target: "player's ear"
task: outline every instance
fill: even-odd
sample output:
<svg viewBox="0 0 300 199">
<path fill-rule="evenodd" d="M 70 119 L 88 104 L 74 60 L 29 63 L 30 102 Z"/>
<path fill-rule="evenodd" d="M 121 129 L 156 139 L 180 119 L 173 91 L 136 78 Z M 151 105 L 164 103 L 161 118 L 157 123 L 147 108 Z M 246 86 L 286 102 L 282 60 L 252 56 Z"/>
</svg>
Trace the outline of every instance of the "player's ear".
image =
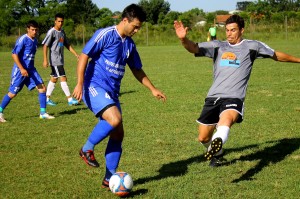
<svg viewBox="0 0 300 199">
<path fill-rule="evenodd" d="M 241 34 L 245 33 L 244 32 L 244 28 L 241 28 Z"/>
</svg>

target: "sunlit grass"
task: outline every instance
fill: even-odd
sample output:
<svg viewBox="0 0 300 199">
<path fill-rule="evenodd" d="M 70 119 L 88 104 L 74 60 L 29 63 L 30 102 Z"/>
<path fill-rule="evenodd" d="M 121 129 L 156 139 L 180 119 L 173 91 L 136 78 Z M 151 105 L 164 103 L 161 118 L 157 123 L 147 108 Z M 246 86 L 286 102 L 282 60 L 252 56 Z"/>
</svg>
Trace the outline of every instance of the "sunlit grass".
<svg viewBox="0 0 300 199">
<path fill-rule="evenodd" d="M 202 156 L 204 149 L 196 140 L 197 134 L 197 125 L 195 121 L 199 115 L 207 92 L 212 81 L 212 61 L 207 58 L 196 58 L 184 50 L 181 46 L 147 47 L 137 46 L 144 64 L 144 69 L 154 84 L 165 92 L 169 100 L 164 104 L 153 98 L 150 92 L 137 82 L 128 69 L 123 80 L 120 100 L 122 105 L 125 133 L 122 158 L 118 169 L 130 172 L 135 182 L 131 197 L 136 198 L 259 198 L 297 198 L 300 188 L 299 172 L 300 150 L 299 120 L 300 112 L 299 98 L 300 72 L 299 64 L 281 63 L 268 59 L 256 61 L 249 84 L 245 107 L 245 119 L 243 123 L 233 126 L 229 139 L 225 146 L 228 165 L 218 168 L 210 168 Z M 104 172 L 104 158 L 105 140 L 96 147 L 96 157 L 101 164 L 100 169 L 88 168 L 79 157 L 78 153 L 97 121 L 84 104 L 73 107 L 68 106 L 64 95 L 58 83 L 53 94 L 53 100 L 59 103 L 56 107 L 48 107 L 48 112 L 56 116 L 55 120 L 44 121 L 38 119 L 39 108 L 36 91 L 28 92 L 25 87 L 4 111 L 8 123 L 0 124 L 0 173 L 0 198 L 115 198 L 111 193 L 100 188 Z M 0 98 L 6 93 L 9 85 L 12 62 L 10 52 L 0 52 Z M 76 83 L 76 61 L 71 53 L 66 51 L 66 70 L 71 91 Z M 293 43 L 283 42 L 271 42 L 271 47 L 300 57 L 299 49 Z M 36 65 L 45 82 L 48 83 L 50 69 L 43 69 L 41 49 L 39 49 L 36 58 Z"/>
</svg>

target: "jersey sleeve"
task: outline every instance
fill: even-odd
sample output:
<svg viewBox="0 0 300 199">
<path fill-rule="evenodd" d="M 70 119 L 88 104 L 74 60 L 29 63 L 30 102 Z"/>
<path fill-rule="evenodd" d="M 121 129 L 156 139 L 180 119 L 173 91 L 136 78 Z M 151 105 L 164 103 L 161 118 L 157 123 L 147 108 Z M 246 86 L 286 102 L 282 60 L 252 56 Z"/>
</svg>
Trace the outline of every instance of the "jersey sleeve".
<svg viewBox="0 0 300 199">
<path fill-rule="evenodd" d="M 65 32 L 63 30 L 64 38 L 64 46 L 68 48 L 70 45 L 70 43 L 67 36 Z"/>
<path fill-rule="evenodd" d="M 15 45 L 13 51 L 12 49 L 12 54 L 17 54 L 18 55 L 22 50 L 25 46 L 24 42 L 25 38 L 23 37 L 22 37 L 18 39 Z"/>
<path fill-rule="evenodd" d="M 103 46 L 105 43 L 105 41 L 106 37 L 99 37 L 99 31 L 97 31 L 87 43 L 81 52 L 87 55 L 92 58 L 93 57 L 94 57 L 98 54 L 100 54 L 103 48 Z"/>
<path fill-rule="evenodd" d="M 127 61 L 127 63 L 130 68 L 140 69 L 142 68 L 142 64 L 139 54 L 136 49 L 135 44 L 130 55 Z"/>
<path fill-rule="evenodd" d="M 262 42 L 258 41 L 257 40 L 258 44 L 257 54 L 258 52 L 257 57 L 258 58 L 268 58 L 273 57 L 274 53 L 275 53 L 274 49 L 270 48 L 269 46 Z"/>
<path fill-rule="evenodd" d="M 46 36 L 42 42 L 42 45 L 50 46 L 52 42 L 52 38 L 53 32 L 51 28 L 47 33 Z"/>
<path fill-rule="evenodd" d="M 217 44 L 218 41 L 212 41 L 210 42 L 202 42 L 197 44 L 199 49 L 199 52 L 197 53 L 195 53 L 195 57 L 199 57 L 203 56 L 211 58 L 215 57 L 214 56 L 215 49 L 218 45 Z"/>
</svg>

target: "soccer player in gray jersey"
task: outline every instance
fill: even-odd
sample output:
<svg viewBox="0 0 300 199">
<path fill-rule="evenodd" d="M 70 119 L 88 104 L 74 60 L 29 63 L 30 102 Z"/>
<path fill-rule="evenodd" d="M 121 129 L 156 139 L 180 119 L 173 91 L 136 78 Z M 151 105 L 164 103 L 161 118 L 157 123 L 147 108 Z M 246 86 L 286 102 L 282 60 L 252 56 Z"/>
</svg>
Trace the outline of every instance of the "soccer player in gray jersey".
<svg viewBox="0 0 300 199">
<path fill-rule="evenodd" d="M 276 61 L 300 63 L 300 58 L 295 57 L 281 52 L 276 51 L 259 41 L 243 39 L 244 25 L 244 19 L 237 15 L 233 15 L 226 20 L 226 33 L 227 41 L 216 41 L 196 43 L 187 38 L 187 28 L 179 21 L 174 21 L 174 26 L 177 36 L 186 50 L 196 56 L 205 56 L 213 59 L 213 73 L 214 80 L 206 98 L 202 112 L 197 120 L 199 124 L 199 134 L 198 139 L 206 148 L 206 152 L 204 155 L 210 162 L 210 166 L 218 166 L 222 165 L 222 157 L 224 153 L 222 146 L 224 145 L 228 138 L 231 126 L 235 123 L 240 123 L 243 119 L 244 102 L 246 91 L 254 60 L 257 58 L 270 58 Z"/>
<path fill-rule="evenodd" d="M 64 68 L 64 47 L 66 47 L 70 52 L 74 54 L 78 61 L 79 56 L 76 52 L 72 47 L 68 41 L 66 34 L 62 28 L 64 21 L 64 15 L 60 13 L 55 15 L 55 23 L 54 27 L 49 30 L 47 34 L 42 43 L 43 45 L 43 55 L 44 59 L 43 63 L 43 67 L 48 67 L 50 62 L 51 71 L 50 80 L 48 84 L 46 93 L 47 97 L 47 105 L 55 106 L 57 104 L 50 99 L 53 90 L 59 77 L 61 81 L 61 87 L 65 94 L 68 100 L 68 103 L 70 106 L 78 104 L 78 101 L 72 97 L 67 83 L 67 79 L 66 74 Z M 49 64 L 47 58 L 48 46 L 49 48 Z"/>
</svg>

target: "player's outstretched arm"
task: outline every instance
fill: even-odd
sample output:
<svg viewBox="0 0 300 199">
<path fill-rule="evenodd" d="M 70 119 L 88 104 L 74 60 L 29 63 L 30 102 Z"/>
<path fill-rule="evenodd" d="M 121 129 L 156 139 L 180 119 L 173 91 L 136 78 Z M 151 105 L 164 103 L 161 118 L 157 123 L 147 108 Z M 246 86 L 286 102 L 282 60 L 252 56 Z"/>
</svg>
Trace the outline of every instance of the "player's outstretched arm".
<svg viewBox="0 0 300 199">
<path fill-rule="evenodd" d="M 185 49 L 191 53 L 198 53 L 199 50 L 197 44 L 195 42 L 191 41 L 186 37 L 188 28 L 186 27 L 184 27 L 183 23 L 180 21 L 174 21 L 174 25 L 175 31 L 177 36 L 180 40 Z"/>
<path fill-rule="evenodd" d="M 67 48 L 73 55 L 74 53 L 74 55 L 77 59 L 78 62 L 79 60 L 79 56 L 72 46 L 70 44 Z"/>
<path fill-rule="evenodd" d="M 277 51 L 275 51 L 274 56 L 271 58 L 275 60 L 275 61 L 286 62 L 300 63 L 300 58 L 292 56 L 293 55 L 289 55 L 285 53 Z"/>
<path fill-rule="evenodd" d="M 163 93 L 163 92 L 156 88 L 152 83 L 143 70 L 141 69 L 130 68 L 133 74 L 137 80 L 145 86 L 151 91 L 153 96 L 160 100 L 165 101 L 166 101 L 166 97 Z"/>
</svg>

